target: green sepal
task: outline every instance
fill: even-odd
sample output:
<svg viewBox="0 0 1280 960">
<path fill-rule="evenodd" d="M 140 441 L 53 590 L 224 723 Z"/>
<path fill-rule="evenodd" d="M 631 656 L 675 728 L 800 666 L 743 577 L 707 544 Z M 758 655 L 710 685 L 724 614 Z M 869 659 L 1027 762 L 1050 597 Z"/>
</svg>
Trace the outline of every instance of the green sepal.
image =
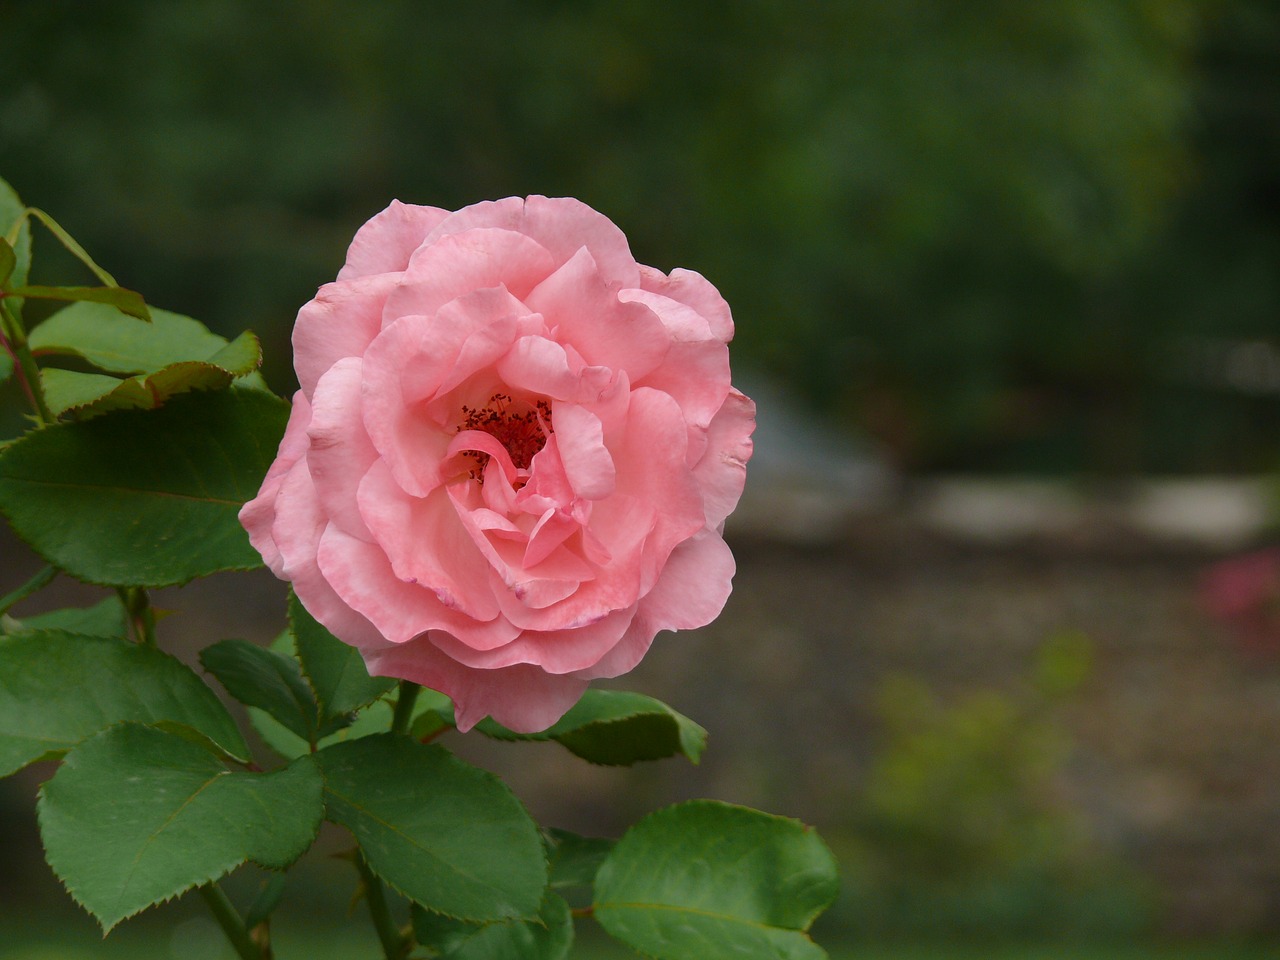
<svg viewBox="0 0 1280 960">
<path fill-rule="evenodd" d="M 201 884 L 216 880 L 249 859 L 271 869 L 285 869 L 312 845 L 322 817 L 321 779 L 310 758 L 302 758 L 286 768 L 268 773 L 232 772 L 203 749 L 171 733 L 128 722 L 108 729 L 69 751 L 57 773 L 41 789 L 37 812 L 48 862 L 74 898 L 108 931 L 119 921 Z"/>
<path fill-rule="evenodd" d="M 838 882 L 834 858 L 815 832 L 797 821 L 715 801 L 698 800 L 655 811 L 631 828 L 605 859 L 595 878 L 594 916 L 607 932 L 645 955 L 662 960 L 824 960 L 826 953 L 809 939 L 806 932 L 813 921 L 836 897 Z"/>
<path fill-rule="evenodd" d="M 417 942 L 441 960 L 562 960 L 569 955 L 573 941 L 573 921 L 568 904 L 556 894 L 547 892 L 536 919 L 474 924 L 432 913 L 414 904 L 411 911 L 414 934 Z"/>
<path fill-rule="evenodd" d="M 186 665 L 158 649 L 109 638 L 84 636 L 51 630 L 38 630 L 0 638 L 0 776 L 7 775 L 37 760 L 56 758 L 104 728 L 123 721 L 180 723 L 195 729 L 229 754 L 245 763 L 250 753 L 232 717 L 210 688 Z"/>
<path fill-rule="evenodd" d="M 0 508 L 21 538 L 53 565 L 87 582 L 118 586 L 160 586 L 178 584 L 218 571 L 256 568 L 263 563 L 237 518 L 241 506 L 255 495 L 274 457 L 288 417 L 288 404 L 262 392 L 234 390 L 176 396 L 161 410 L 118 410 L 86 422 L 57 424 L 29 433 L 0 451 Z"/>
<path fill-rule="evenodd" d="M 474 923 L 536 917 L 547 882 L 547 866 L 538 828 L 508 788 L 497 777 L 466 764 L 438 746 L 424 745 L 400 734 L 379 734 L 329 746 L 313 755 L 324 776 L 326 818 L 351 830 L 372 870 L 396 890 L 435 913 Z"/>
<path fill-rule="evenodd" d="M 476 725 L 478 731 L 500 740 L 555 740 L 581 758 L 600 765 L 624 765 L 682 755 L 697 764 L 705 747 L 707 734 L 704 728 L 656 699 L 638 693 L 592 688 L 557 723 L 545 731 L 533 734 L 517 734 L 487 718 Z"/>
</svg>

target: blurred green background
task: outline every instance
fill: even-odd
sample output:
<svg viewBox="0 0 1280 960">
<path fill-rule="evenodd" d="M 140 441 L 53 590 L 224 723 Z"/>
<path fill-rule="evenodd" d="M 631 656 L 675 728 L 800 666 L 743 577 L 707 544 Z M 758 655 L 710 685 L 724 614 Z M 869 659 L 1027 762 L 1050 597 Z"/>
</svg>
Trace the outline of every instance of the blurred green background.
<svg viewBox="0 0 1280 960">
<path fill-rule="evenodd" d="M 337 271 L 353 228 L 393 198 L 453 208 L 480 199 L 536 192 L 579 196 L 618 222 L 642 262 L 699 269 L 726 293 L 738 321 L 737 363 L 783 381 L 834 422 L 872 436 L 895 465 L 916 469 L 1119 474 L 1267 469 L 1275 464 L 1280 368 L 1275 340 L 1280 304 L 1280 12 L 1270 0 L 1060 0 L 1052 3 L 861 0 L 857 2 L 505 0 L 476 4 L 337 0 L 115 0 L 111 3 L 0 2 L 0 169 L 29 202 L 54 212 L 114 273 L 158 303 L 235 333 L 248 326 L 268 337 L 267 376 L 282 391 L 292 386 L 284 338 L 296 308 Z"/>
<path fill-rule="evenodd" d="M 861 439 L 906 475 L 973 473 L 1117 478 L 1274 470 L 1280 421 L 1280 6 L 1270 0 L 987 0 L 738 0 L 500 0 L 472 4 L 395 0 L 112 0 L 0 0 L 0 172 L 27 201 L 52 213 L 123 283 L 228 335 L 249 327 L 264 337 L 267 379 L 282 394 L 294 389 L 287 335 L 298 307 L 336 273 L 353 230 L 392 198 L 453 208 L 482 199 L 536 193 L 579 196 L 621 225 L 641 262 L 698 269 L 726 294 L 738 323 L 734 369 L 781 388 L 816 420 Z M 1276 719 L 1275 669 L 1242 659 L 1189 611 L 1200 555 L 1173 559 L 984 557 L 899 544 L 890 570 L 879 546 L 779 545 L 766 538 L 738 541 L 739 594 L 706 638 L 664 642 L 629 685 L 665 697 L 713 729 L 713 749 L 703 767 L 604 775 L 548 759 L 526 767 L 482 753 L 551 822 L 614 833 L 643 809 L 687 793 L 718 795 L 816 821 L 841 856 L 846 890 L 819 937 L 837 957 L 1260 957 L 1270 946 L 995 951 L 990 942 L 1071 936 L 1133 944 L 1155 932 L 1252 937 L 1276 933 L 1280 863 L 1226 825 L 1242 796 L 1253 828 L 1275 835 L 1280 771 L 1258 716 Z M 60 933 L 11 919 L 0 924 L 0 957 L 147 956 L 217 960 L 220 943 L 178 906 L 155 928 L 128 925 L 100 948 L 85 916 L 57 921 Z M 269 639 L 279 612 L 279 584 L 234 585 L 245 637 Z M 12 830 L 11 853 L 40 871 L 27 781 L 0 804 Z M 305 887 L 335 920 L 351 888 L 319 869 Z M 1206 866 L 1207 884 L 1188 867 L 1226 847 L 1255 852 L 1263 867 Z M 35 888 L 0 884 L 10 904 L 58 903 L 46 870 Z M 916 937 L 978 939 L 984 948 L 877 948 Z M 36 268 L 64 280 L 73 267 L 43 235 Z M 1192 735 L 1225 716 L 1238 750 Z M 1085 621 L 1100 653 L 1095 663 L 1063 633 Z M 1190 676 L 1215 684 L 1202 710 L 1184 693 Z M 373 954 L 321 931 L 336 955 Z M 211 618 L 228 613 L 223 593 L 207 603 Z"/>
</svg>

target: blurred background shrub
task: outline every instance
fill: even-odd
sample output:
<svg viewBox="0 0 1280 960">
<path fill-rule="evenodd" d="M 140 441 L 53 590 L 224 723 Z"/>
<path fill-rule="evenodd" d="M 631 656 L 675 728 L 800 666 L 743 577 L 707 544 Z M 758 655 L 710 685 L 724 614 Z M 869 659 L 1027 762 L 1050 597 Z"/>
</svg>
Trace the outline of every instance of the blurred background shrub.
<svg viewBox="0 0 1280 960">
<path fill-rule="evenodd" d="M 1280 386 L 1277 315 L 1280 304 L 1280 9 L 1268 0 L 1071 0 L 1050 4 L 875 0 L 857 2 L 501 0 L 480 4 L 336 0 L 116 0 L 112 4 L 10 0 L 0 3 L 0 170 L 29 202 L 53 211 L 112 271 L 160 305 L 198 316 L 227 333 L 250 326 L 268 337 L 267 376 L 281 392 L 292 388 L 285 337 L 296 308 L 335 273 L 353 229 L 392 198 L 453 208 L 479 199 L 535 192 L 578 195 L 622 225 L 642 262 L 699 269 L 723 289 L 739 320 L 738 362 L 788 384 L 824 416 L 873 436 L 894 464 L 909 468 L 1120 474 L 1160 471 L 1255 470 L 1273 466 Z"/>
</svg>

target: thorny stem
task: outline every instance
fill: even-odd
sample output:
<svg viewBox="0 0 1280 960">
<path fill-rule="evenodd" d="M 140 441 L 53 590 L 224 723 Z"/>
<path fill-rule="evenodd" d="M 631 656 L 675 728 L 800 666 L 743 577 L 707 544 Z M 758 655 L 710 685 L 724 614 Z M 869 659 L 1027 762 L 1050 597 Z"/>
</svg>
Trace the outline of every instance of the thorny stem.
<svg viewBox="0 0 1280 960">
<path fill-rule="evenodd" d="M 412 718 L 414 706 L 421 688 L 418 684 L 405 680 L 401 680 L 399 686 L 399 695 L 394 712 L 391 729 L 392 733 L 407 733 Z"/>
<path fill-rule="evenodd" d="M 54 579 L 58 572 L 56 568 L 50 565 L 45 567 L 30 580 L 10 593 L 0 599 L 0 615 L 4 614 L 12 607 L 41 589 Z"/>
<path fill-rule="evenodd" d="M 270 955 L 269 946 L 260 946 L 254 943 L 240 915 L 220 887 L 215 883 L 208 883 L 199 887 L 199 892 L 230 942 L 242 960 L 263 960 Z"/>
<path fill-rule="evenodd" d="M 370 915 L 381 943 L 385 960 L 403 960 L 408 951 L 410 944 L 397 928 L 391 916 L 382 883 L 369 866 L 360 851 L 356 851 L 354 861 L 364 884 L 365 898 L 369 908 Z"/>
<path fill-rule="evenodd" d="M 23 327 L 5 299 L 0 295 L 0 341 L 15 362 L 17 377 L 41 424 L 45 425 L 53 423 L 56 419 L 47 404 L 39 371 L 29 347 Z"/>
</svg>

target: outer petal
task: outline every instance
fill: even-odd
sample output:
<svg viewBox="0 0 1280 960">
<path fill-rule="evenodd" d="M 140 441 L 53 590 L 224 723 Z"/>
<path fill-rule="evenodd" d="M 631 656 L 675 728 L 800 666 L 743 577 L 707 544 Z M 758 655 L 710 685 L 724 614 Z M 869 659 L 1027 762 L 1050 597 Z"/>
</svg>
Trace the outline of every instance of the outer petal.
<svg viewBox="0 0 1280 960">
<path fill-rule="evenodd" d="M 366 222 L 357 232 L 348 249 L 345 266 L 339 271 L 338 279 L 343 280 L 366 275 L 403 271 L 407 266 L 412 254 L 435 227 L 450 215 L 449 211 L 434 207 L 406 204 L 394 199 L 389 206 Z"/>
<path fill-rule="evenodd" d="M 271 531 L 276 519 L 276 502 L 283 479 L 306 452 L 309 441 L 307 427 L 311 417 L 310 405 L 301 390 L 294 397 L 289 419 L 274 462 L 268 470 L 258 494 L 241 508 L 237 516 L 248 534 L 252 546 L 262 555 L 267 566 L 278 576 L 282 576 L 283 561 Z"/>
<path fill-rule="evenodd" d="M 295 369 L 303 392 L 310 398 L 321 375 L 341 358 L 362 356 L 382 326 L 382 314 L 386 298 L 399 280 L 399 274 L 379 274 L 326 284 L 321 287 L 315 298 L 299 310 L 292 337 Z"/>
<path fill-rule="evenodd" d="M 478 620 L 445 606 L 430 588 L 399 579 L 385 555 L 377 545 L 354 539 L 330 524 L 320 539 L 317 550 L 317 564 L 327 581 L 344 603 L 367 618 L 390 643 L 399 644 L 407 642 L 429 630 L 444 629 L 463 637 L 475 637 L 475 642 L 490 646 L 507 642 L 519 632 L 501 618 Z"/>
<path fill-rule="evenodd" d="M 367 540 L 372 537 L 358 511 L 356 497 L 360 481 L 377 458 L 377 453 L 369 439 L 358 413 L 360 406 L 362 360 L 353 357 L 340 360 L 321 377 L 316 387 L 312 418 L 307 432 L 311 443 L 306 458 L 322 509 L 331 520 L 353 536 Z"/>
<path fill-rule="evenodd" d="M 502 286 L 520 299 L 555 269 L 555 262 L 551 254 L 529 237 L 509 230 L 475 229 L 442 237 L 419 248 L 403 275 L 403 282 L 388 299 L 385 310 L 388 323 L 401 316 L 418 314 L 431 315 L 448 302 L 473 291 Z"/>
<path fill-rule="evenodd" d="M 581 248 L 589 250 L 608 282 L 624 287 L 638 286 L 640 273 L 624 234 L 611 220 L 580 201 L 570 198 L 550 198 L 535 195 L 524 199 L 516 197 L 479 203 L 463 208 L 439 225 L 430 239 L 478 227 L 500 227 L 524 234 L 535 240 L 552 254 L 557 265 L 565 263 Z"/>
<path fill-rule="evenodd" d="M 726 343 L 733 338 L 734 326 L 729 306 L 714 286 L 697 272 L 681 268 L 674 269 L 668 277 L 652 267 L 641 266 L 642 280 L 640 285 L 642 289 L 663 295 L 691 307 L 706 319 L 715 336 Z"/>
<path fill-rule="evenodd" d="M 712 533 L 706 533 L 677 546 L 672 552 L 654 589 L 640 601 L 636 615 L 621 640 L 593 665 L 575 671 L 574 675 L 585 680 L 618 676 L 632 670 L 646 654 L 657 633 L 664 629 L 684 629 L 707 625 L 721 612 L 730 592 L 734 566 L 732 555 L 720 537 Z"/>
<path fill-rule="evenodd" d="M 338 597 L 320 571 L 316 558 L 318 545 L 328 525 L 318 503 L 305 458 L 299 460 L 285 478 L 278 501 L 278 515 L 273 528 L 273 536 L 280 548 L 283 562 L 279 575 L 293 584 L 294 591 L 306 609 L 335 635 L 352 645 L 367 648 L 381 646 L 387 642 L 373 626 Z"/>
<path fill-rule="evenodd" d="M 707 527 L 721 529 L 726 518 L 736 506 L 744 488 L 746 473 L 746 464 L 753 452 L 752 433 L 755 427 L 755 404 L 736 389 L 731 390 L 722 408 L 713 420 L 708 431 L 706 452 L 694 468 L 694 474 L 702 492 L 706 513 Z"/>
<path fill-rule="evenodd" d="M 574 677 L 553 675 L 533 665 L 521 664 L 499 669 L 476 669 L 464 666 L 435 647 L 430 634 L 409 644 L 367 653 L 365 658 L 371 673 L 406 679 L 447 694 L 454 702 L 457 728 L 464 733 L 487 715 L 512 730 L 528 733 L 541 731 L 551 726 L 579 699 L 586 688 L 586 681 Z"/>
<path fill-rule="evenodd" d="M 626 290 L 619 294 L 620 300 L 644 304 L 662 321 L 672 341 L 671 347 L 657 368 L 634 382 L 636 386 L 652 386 L 667 393 L 677 400 L 689 424 L 705 428 L 722 405 L 730 387 L 729 353 L 726 344 L 714 337 L 706 320 L 691 308 L 668 298 L 638 290 Z"/>
</svg>

